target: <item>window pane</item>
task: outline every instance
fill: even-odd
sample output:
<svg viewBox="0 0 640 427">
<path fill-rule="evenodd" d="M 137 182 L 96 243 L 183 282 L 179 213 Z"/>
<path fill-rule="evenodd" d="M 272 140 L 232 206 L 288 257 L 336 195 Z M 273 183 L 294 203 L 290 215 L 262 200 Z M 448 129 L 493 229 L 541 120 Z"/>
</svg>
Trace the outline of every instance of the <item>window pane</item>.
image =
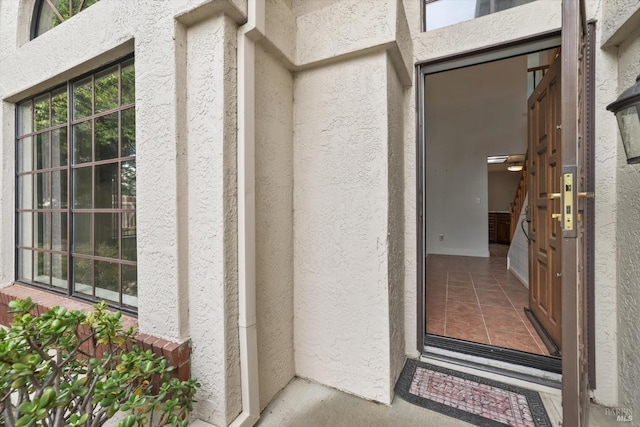
<svg viewBox="0 0 640 427">
<path fill-rule="evenodd" d="M 73 126 L 73 164 L 78 164 L 92 161 L 92 128 L 91 121 L 87 121 Z"/>
<path fill-rule="evenodd" d="M 92 180 L 92 166 L 79 168 L 73 170 L 73 207 L 80 209 L 90 209 L 92 206 L 92 189 L 93 185 Z"/>
<path fill-rule="evenodd" d="M 18 251 L 18 266 L 17 279 L 20 281 L 31 282 L 32 280 L 33 251 L 27 250 L 22 249 Z"/>
<path fill-rule="evenodd" d="M 504 10 L 529 3 L 535 0 L 495 0 L 496 4 L 496 12 Z"/>
<path fill-rule="evenodd" d="M 115 302 L 119 302 L 119 264 L 101 261 L 95 261 L 95 286 L 96 296 Z"/>
<path fill-rule="evenodd" d="M 492 10 L 491 4 L 492 0 L 434 0 L 426 2 L 425 9 L 425 26 L 427 31 L 433 30 L 497 12 L 534 1 L 535 0 L 495 0 L 495 9 Z"/>
<path fill-rule="evenodd" d="M 95 167 L 95 208 L 117 208 L 118 184 L 118 163 L 109 163 L 111 164 L 100 165 Z"/>
<path fill-rule="evenodd" d="M 104 257 L 108 258 L 119 259 L 118 232 L 118 214 L 104 213 L 96 213 L 94 217 L 95 219 L 95 240 L 95 252 L 96 256 Z"/>
<path fill-rule="evenodd" d="M 86 117 L 92 114 L 92 83 L 91 76 L 85 79 L 75 83 L 73 88 L 74 106 L 73 116 L 74 120 Z"/>
<path fill-rule="evenodd" d="M 35 238 L 35 247 L 41 249 L 51 249 L 50 233 L 51 219 L 51 213 L 38 212 L 34 214 L 36 219 L 34 232 Z"/>
<path fill-rule="evenodd" d="M 32 184 L 33 180 L 33 175 L 18 176 L 18 209 L 33 209 L 33 199 L 34 201 Z"/>
<path fill-rule="evenodd" d="M 51 132 L 52 159 L 52 167 L 58 167 L 67 165 L 67 128 L 62 128 L 56 129 Z"/>
<path fill-rule="evenodd" d="M 135 209 L 136 205 L 136 161 L 128 161 L 126 162 L 122 162 L 121 171 L 122 189 L 121 187 L 122 197 L 122 209 Z"/>
<path fill-rule="evenodd" d="M 32 101 L 27 102 L 23 103 L 18 106 L 18 136 L 30 133 L 33 131 L 33 110 Z"/>
<path fill-rule="evenodd" d="M 137 307 L 138 303 L 137 294 L 137 266 L 122 265 L 122 283 L 123 303 L 132 306 Z"/>
<path fill-rule="evenodd" d="M 27 172 L 33 170 L 33 156 L 34 158 L 33 150 L 32 137 L 28 137 L 18 141 L 18 172 Z"/>
<path fill-rule="evenodd" d="M 32 240 L 33 232 L 33 214 L 30 212 L 20 212 L 19 215 L 18 246 L 33 247 L 33 238 Z"/>
<path fill-rule="evenodd" d="M 66 255 L 56 254 L 52 254 L 52 285 L 59 288 L 63 289 L 67 289 L 68 283 L 68 258 Z"/>
<path fill-rule="evenodd" d="M 35 174 L 34 193 L 35 197 L 34 204 L 36 209 L 48 209 L 51 207 L 50 188 L 50 172 L 41 173 Z"/>
<path fill-rule="evenodd" d="M 426 27 L 427 31 L 433 30 L 475 18 L 476 8 L 476 0 L 439 0 L 425 5 Z"/>
<path fill-rule="evenodd" d="M 35 131 L 40 130 L 46 128 L 50 126 L 49 115 L 49 95 L 47 94 L 42 96 L 35 99 Z"/>
<path fill-rule="evenodd" d="M 91 295 L 93 294 L 93 260 L 75 257 L 73 262 L 74 268 L 74 289 L 75 291 Z"/>
<path fill-rule="evenodd" d="M 67 214 L 65 213 L 54 212 L 52 215 L 52 249 L 56 251 L 67 251 Z"/>
<path fill-rule="evenodd" d="M 135 75 L 134 64 L 133 59 L 127 61 L 122 64 L 122 105 L 126 105 L 131 104 L 135 102 Z"/>
<path fill-rule="evenodd" d="M 135 137 L 135 108 L 131 108 L 126 110 L 122 111 L 121 116 L 122 125 L 121 132 L 121 140 L 122 148 L 121 155 L 122 157 L 135 156 L 136 152 Z"/>
<path fill-rule="evenodd" d="M 52 110 L 51 114 L 52 126 L 63 124 L 67 122 L 67 91 L 66 87 L 52 92 L 51 106 Z"/>
<path fill-rule="evenodd" d="M 35 145 L 36 151 L 35 155 L 36 161 L 36 169 L 47 169 L 51 167 L 50 151 L 49 140 L 49 133 L 48 132 L 36 135 L 35 138 L 36 143 Z"/>
<path fill-rule="evenodd" d="M 37 27 L 38 27 L 37 31 L 36 36 L 38 36 L 60 24 L 61 22 L 57 15 L 55 14 L 53 10 L 46 1 L 42 1 L 43 6 L 40 13 L 38 22 Z"/>
<path fill-rule="evenodd" d="M 96 161 L 111 159 L 117 157 L 118 149 L 118 113 L 114 113 L 95 120 L 95 143 L 96 147 L 95 151 Z"/>
<path fill-rule="evenodd" d="M 45 284 L 50 285 L 51 259 L 51 254 L 42 252 L 35 252 L 36 256 L 35 274 L 34 281 Z"/>
<path fill-rule="evenodd" d="M 122 259 L 124 260 L 137 261 L 137 247 L 136 224 L 136 214 L 132 212 L 121 213 L 122 223 Z"/>
<path fill-rule="evenodd" d="M 116 108 L 118 105 L 118 83 L 118 67 L 116 66 L 96 74 L 95 79 L 95 114 Z"/>
<path fill-rule="evenodd" d="M 93 214 L 89 213 L 77 213 L 73 215 L 73 252 L 76 253 L 89 255 L 93 255 L 92 230 L 92 224 Z"/>
<path fill-rule="evenodd" d="M 67 200 L 67 170 L 61 170 L 52 172 L 52 209 L 66 209 L 68 205 Z"/>
</svg>

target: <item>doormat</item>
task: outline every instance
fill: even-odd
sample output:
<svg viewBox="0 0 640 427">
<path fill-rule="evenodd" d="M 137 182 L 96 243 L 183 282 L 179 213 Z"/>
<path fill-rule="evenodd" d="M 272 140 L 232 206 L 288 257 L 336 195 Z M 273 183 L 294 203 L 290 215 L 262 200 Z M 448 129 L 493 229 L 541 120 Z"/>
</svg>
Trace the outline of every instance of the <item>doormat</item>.
<svg viewBox="0 0 640 427">
<path fill-rule="evenodd" d="M 507 426 L 524 427 L 552 427 L 552 426 L 541 399 L 537 392 L 464 373 L 454 371 L 414 360 L 408 359 L 396 385 L 396 393 L 408 402 L 478 426 L 489 427 Z"/>
</svg>

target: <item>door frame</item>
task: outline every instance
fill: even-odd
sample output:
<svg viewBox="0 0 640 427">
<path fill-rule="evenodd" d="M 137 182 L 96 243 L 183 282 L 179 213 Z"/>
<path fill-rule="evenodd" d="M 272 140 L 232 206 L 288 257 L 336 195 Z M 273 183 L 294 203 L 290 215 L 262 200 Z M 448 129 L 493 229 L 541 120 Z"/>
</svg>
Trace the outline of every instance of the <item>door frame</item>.
<svg viewBox="0 0 640 427">
<path fill-rule="evenodd" d="M 501 43 L 478 49 L 415 63 L 416 111 L 416 193 L 417 266 L 417 349 L 420 354 L 424 353 L 426 333 L 425 325 L 426 315 L 425 306 L 426 284 L 426 218 L 425 214 L 426 208 L 425 190 L 426 176 L 425 163 L 426 159 L 425 104 L 425 77 L 428 75 L 481 64 L 557 47 L 561 46 L 561 30 L 555 30 L 504 43 Z M 560 362 L 540 365 L 538 361 L 545 356 L 535 356 L 529 357 L 525 354 L 511 350 L 485 346 L 494 350 L 487 353 L 485 348 L 471 344 L 456 343 L 456 350 L 465 353 L 477 353 L 470 347 L 475 347 L 491 358 L 500 360 L 506 357 L 518 364 L 526 366 L 537 367 L 557 373 L 561 371 Z M 431 339 L 439 346 L 447 342 L 447 337 L 435 337 Z M 520 357 L 510 358 L 515 353 Z"/>
<path fill-rule="evenodd" d="M 420 354 L 424 354 L 426 334 L 425 324 L 426 316 L 425 308 L 426 282 L 426 251 L 425 182 L 426 178 L 425 161 L 426 144 L 425 121 L 425 79 L 427 75 L 517 56 L 563 45 L 570 33 L 576 32 L 575 23 L 563 33 L 560 29 L 478 49 L 415 63 L 416 141 L 416 172 L 417 288 L 417 349 Z M 563 400 L 568 408 L 579 404 L 577 397 L 570 394 L 578 388 L 580 366 L 574 350 L 563 354 L 562 362 L 562 371 L 570 374 L 563 378 Z M 593 263 L 590 258 L 594 246 L 587 241 L 587 279 L 586 288 L 588 292 L 584 308 L 590 316 L 587 323 L 588 346 L 590 356 L 595 348 L 592 338 L 593 296 L 591 283 Z M 575 301 L 571 304 L 563 305 L 562 312 L 563 319 L 577 319 L 579 307 L 575 304 L 576 290 L 575 286 L 563 286 L 563 299 Z M 587 92 L 587 150 L 593 145 L 593 131 L 589 132 L 593 125 L 593 95 Z M 563 336 L 571 336 L 575 342 L 578 338 L 578 321 L 563 322 Z M 587 80 L 587 91 L 593 83 L 593 55 L 590 56 L 587 71 L 591 80 Z M 589 378 L 594 379 L 595 370 L 593 359 L 589 358 Z M 562 144 L 575 143 L 576 139 L 565 136 L 563 128 Z M 563 283 L 575 283 L 576 274 L 575 270 L 572 277 L 563 276 Z M 593 49 L 595 39 L 591 36 L 589 48 Z M 443 343 L 447 338 L 437 337 L 436 341 Z M 497 352 L 498 358 L 508 352 Z M 576 105 L 570 114 L 576 115 Z M 568 103 L 563 96 L 563 103 Z M 563 26 L 568 24 L 563 20 Z M 563 94 L 565 90 L 563 80 Z"/>
</svg>

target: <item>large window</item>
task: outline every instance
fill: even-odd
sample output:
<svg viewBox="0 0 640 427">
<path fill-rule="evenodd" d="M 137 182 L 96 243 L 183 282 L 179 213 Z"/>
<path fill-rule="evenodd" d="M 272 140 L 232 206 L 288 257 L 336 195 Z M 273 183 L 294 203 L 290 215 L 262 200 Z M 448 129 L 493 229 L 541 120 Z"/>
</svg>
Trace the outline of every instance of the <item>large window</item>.
<svg viewBox="0 0 640 427">
<path fill-rule="evenodd" d="M 494 13 L 534 1 L 535 0 L 425 0 L 425 30 L 428 31 L 451 25 L 483 16 Z"/>
<path fill-rule="evenodd" d="M 17 281 L 52 289 L 92 300 L 105 299 L 115 306 L 134 309 L 137 305 L 135 114 L 134 62 L 131 58 L 20 103 L 17 108 Z"/>
<path fill-rule="evenodd" d="M 31 35 L 31 39 L 35 38 L 81 12 L 83 10 L 97 2 L 99 0 L 36 0 L 32 22 Z"/>
</svg>

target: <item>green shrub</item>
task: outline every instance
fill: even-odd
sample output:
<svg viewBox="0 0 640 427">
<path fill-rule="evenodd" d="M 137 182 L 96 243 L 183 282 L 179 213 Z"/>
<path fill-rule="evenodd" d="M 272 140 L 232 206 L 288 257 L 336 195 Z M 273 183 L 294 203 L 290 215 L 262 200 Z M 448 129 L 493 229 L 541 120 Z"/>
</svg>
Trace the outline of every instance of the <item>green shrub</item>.
<svg viewBox="0 0 640 427">
<path fill-rule="evenodd" d="M 164 358 L 155 356 L 150 350 L 144 351 L 138 346 L 129 346 L 134 340 L 134 329 L 123 330 L 120 313 L 109 313 L 105 303 L 96 304 L 94 313 L 56 307 L 39 316 L 31 315 L 36 305 L 30 299 L 12 301 L 10 305 L 15 319 L 8 329 L 0 329 L 0 424 L 9 427 L 56 426 L 100 426 L 120 411 L 127 414 L 118 425 L 125 427 L 168 424 L 174 426 L 188 426 L 188 414 L 192 409 L 195 394 L 199 385 L 196 380 L 181 381 L 171 376 L 172 369 Z"/>
</svg>

